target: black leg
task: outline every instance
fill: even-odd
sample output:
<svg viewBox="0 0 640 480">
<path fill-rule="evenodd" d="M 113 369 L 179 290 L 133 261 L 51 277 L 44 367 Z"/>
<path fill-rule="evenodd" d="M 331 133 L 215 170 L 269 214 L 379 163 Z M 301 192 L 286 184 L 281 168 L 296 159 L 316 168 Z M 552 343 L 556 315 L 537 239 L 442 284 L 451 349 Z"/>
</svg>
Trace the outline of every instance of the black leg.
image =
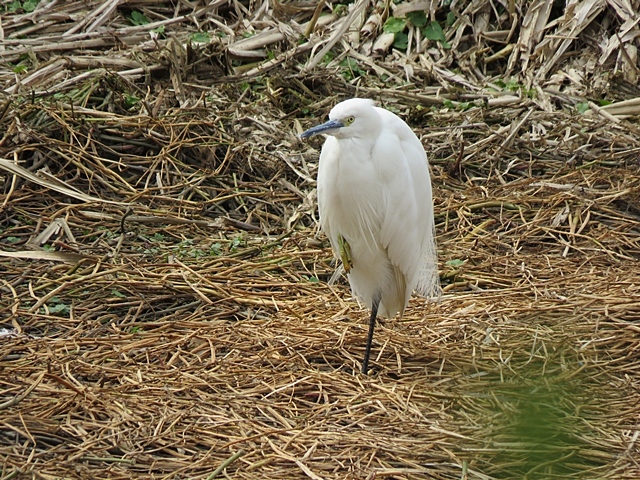
<svg viewBox="0 0 640 480">
<path fill-rule="evenodd" d="M 379 303 L 379 299 L 374 299 L 372 307 L 367 340 L 365 353 L 362 366 L 362 373 L 366 375 L 368 372 L 368 365 L 373 336 L 377 314 Z"/>
</svg>

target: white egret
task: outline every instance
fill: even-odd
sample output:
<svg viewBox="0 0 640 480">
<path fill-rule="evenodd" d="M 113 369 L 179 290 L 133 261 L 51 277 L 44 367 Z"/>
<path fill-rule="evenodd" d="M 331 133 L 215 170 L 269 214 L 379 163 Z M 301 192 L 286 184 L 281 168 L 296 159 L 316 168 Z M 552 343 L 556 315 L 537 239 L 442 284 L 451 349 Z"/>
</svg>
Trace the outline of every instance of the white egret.
<svg viewBox="0 0 640 480">
<path fill-rule="evenodd" d="M 431 182 L 426 154 L 420 141 L 408 125 L 392 112 L 376 106 L 371 99 L 349 99 L 338 104 L 330 111 L 329 121 L 305 131 L 299 137 L 305 138 L 320 134 L 328 135 L 321 151 L 317 181 L 317 193 L 321 227 L 329 239 L 335 256 L 341 259 L 354 295 L 372 309 L 362 372 L 367 374 L 370 351 L 377 314 L 388 317 L 403 313 L 414 290 L 424 296 L 437 299 L 440 295 Z"/>
</svg>

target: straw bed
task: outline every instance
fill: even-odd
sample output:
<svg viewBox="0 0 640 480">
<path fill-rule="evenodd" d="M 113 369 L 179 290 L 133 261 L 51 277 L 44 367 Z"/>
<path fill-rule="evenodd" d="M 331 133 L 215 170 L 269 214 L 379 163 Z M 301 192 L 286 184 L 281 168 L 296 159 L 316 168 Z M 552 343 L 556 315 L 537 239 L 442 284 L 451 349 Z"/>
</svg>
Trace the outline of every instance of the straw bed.
<svg viewBox="0 0 640 480">
<path fill-rule="evenodd" d="M 39 2 L 32 12 L 28 2 L 4 2 L 0 38 L 0 343 L 0 478 L 232 479 L 640 479 L 640 280 L 640 191 L 637 68 L 637 2 L 569 2 L 564 11 L 552 2 L 434 4 L 426 16 L 443 27 L 444 40 L 427 39 L 416 25 L 405 24 L 406 47 L 392 47 L 383 25 L 390 18 L 405 19 L 417 6 L 356 1 L 353 6 L 317 5 L 300 2 Z M 370 376 L 360 374 L 369 313 L 352 300 L 346 279 L 327 285 L 336 267 L 326 238 L 318 231 L 314 192 L 320 141 L 301 142 L 296 134 L 321 120 L 339 100 L 355 95 L 373 98 L 402 116 L 421 137 L 431 163 L 443 300 L 435 305 L 413 297 L 403 319 L 380 320 L 375 334 Z"/>
</svg>

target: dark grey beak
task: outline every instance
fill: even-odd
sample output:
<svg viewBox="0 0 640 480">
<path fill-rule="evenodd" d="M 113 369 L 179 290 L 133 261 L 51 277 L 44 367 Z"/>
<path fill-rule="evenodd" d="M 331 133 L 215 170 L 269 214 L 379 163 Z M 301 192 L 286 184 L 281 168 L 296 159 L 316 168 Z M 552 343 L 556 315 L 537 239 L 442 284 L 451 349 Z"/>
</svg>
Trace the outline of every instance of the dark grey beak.
<svg viewBox="0 0 640 480">
<path fill-rule="evenodd" d="M 306 138 L 317 135 L 323 133 L 329 133 L 334 130 L 344 127 L 344 125 L 341 121 L 335 120 L 330 120 L 322 124 L 311 128 L 300 134 L 300 138 Z"/>
</svg>

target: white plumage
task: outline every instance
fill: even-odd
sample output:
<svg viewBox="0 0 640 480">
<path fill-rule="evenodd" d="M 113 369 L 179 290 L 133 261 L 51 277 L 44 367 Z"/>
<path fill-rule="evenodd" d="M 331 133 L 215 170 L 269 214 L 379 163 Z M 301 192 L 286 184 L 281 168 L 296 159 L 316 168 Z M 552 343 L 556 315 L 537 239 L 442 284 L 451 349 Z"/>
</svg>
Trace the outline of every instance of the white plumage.
<svg viewBox="0 0 640 480">
<path fill-rule="evenodd" d="M 377 311 L 387 317 L 402 315 L 414 290 L 427 297 L 436 298 L 440 295 L 431 182 L 426 154 L 420 141 L 406 123 L 390 111 L 375 106 L 373 101 L 366 99 L 351 99 L 340 103 L 331 110 L 328 122 L 308 130 L 300 136 L 304 138 L 321 133 L 329 135 L 322 148 L 317 181 L 318 201 L 321 226 L 329 239 L 336 258 L 350 259 L 345 266 L 353 294 L 372 309 L 370 332 L 362 371 L 366 373 L 371 339 Z M 341 237 L 348 246 L 341 248 Z"/>
</svg>

